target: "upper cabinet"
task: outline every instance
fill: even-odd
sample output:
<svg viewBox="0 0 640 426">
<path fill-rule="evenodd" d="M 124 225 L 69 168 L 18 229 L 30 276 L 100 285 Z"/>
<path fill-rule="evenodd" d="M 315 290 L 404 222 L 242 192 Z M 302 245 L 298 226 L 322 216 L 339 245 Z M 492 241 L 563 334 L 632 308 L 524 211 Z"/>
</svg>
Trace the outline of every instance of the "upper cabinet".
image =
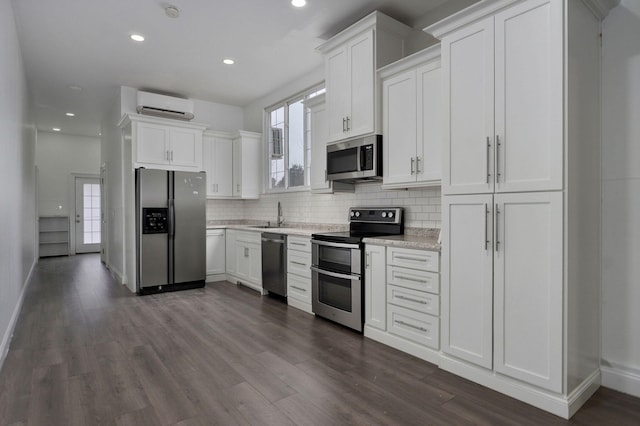
<svg viewBox="0 0 640 426">
<path fill-rule="evenodd" d="M 562 190 L 563 162 L 563 2 L 540 0 L 522 2 L 450 33 L 442 38 L 442 62 L 444 95 L 444 138 L 450 142 L 444 154 L 443 194 L 557 190 Z"/>
<path fill-rule="evenodd" d="M 131 123 L 133 168 L 144 167 L 169 170 L 194 171 L 202 171 L 202 154 L 204 125 L 157 118 L 134 114 L 127 114 L 123 119 L 121 126 Z"/>
<path fill-rule="evenodd" d="M 382 88 L 382 130 L 384 137 L 383 174 L 383 188 L 398 188 L 421 187 L 441 184 L 442 170 L 442 133 L 440 47 L 438 44 L 378 70 Z"/>
<path fill-rule="evenodd" d="M 380 132 L 380 106 L 377 82 L 376 69 L 402 58 L 405 54 L 405 40 L 411 28 L 381 13 L 376 11 L 335 36 L 317 48 L 324 55 L 326 87 L 327 91 L 326 98 L 328 141 L 332 142 L 362 135 Z"/>
<path fill-rule="evenodd" d="M 233 142 L 233 182 L 232 193 L 234 197 L 246 199 L 256 199 L 260 197 L 261 189 L 261 184 L 263 151 L 261 142 L 262 134 L 244 131 L 239 131 L 234 135 Z"/>
<path fill-rule="evenodd" d="M 232 135 L 225 132 L 219 132 L 208 130 L 204 132 L 203 143 L 203 165 L 207 178 L 207 198 L 228 197 L 232 197 L 233 193 L 233 139 Z"/>
</svg>

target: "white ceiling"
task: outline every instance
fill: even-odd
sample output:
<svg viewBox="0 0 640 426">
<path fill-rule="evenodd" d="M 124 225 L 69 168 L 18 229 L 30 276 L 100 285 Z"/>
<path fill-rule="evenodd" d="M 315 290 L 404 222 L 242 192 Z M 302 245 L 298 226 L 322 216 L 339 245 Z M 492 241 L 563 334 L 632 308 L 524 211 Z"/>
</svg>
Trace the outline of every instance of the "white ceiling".
<svg viewBox="0 0 640 426">
<path fill-rule="evenodd" d="M 114 100 L 119 86 L 128 86 L 241 107 L 321 65 L 323 59 L 314 49 L 324 40 L 374 10 L 379 10 L 420 30 L 427 16 L 442 14 L 469 4 L 474 0 L 309 0 L 306 7 L 299 9 L 292 7 L 289 0 L 175 0 L 170 3 L 159 0 L 12 0 L 23 58 L 31 93 L 37 128 L 46 131 L 58 126 L 64 133 L 91 136 L 98 136 L 102 115 Z M 167 18 L 163 9 L 170 4 L 177 6 L 182 13 L 178 19 Z M 139 33 L 147 37 L 144 43 L 135 43 L 128 38 L 131 33 Z M 222 65 L 222 59 L 229 57 L 237 61 L 233 66 Z M 66 117 L 65 112 L 74 112 L 76 117 Z M 83 90 L 73 90 L 70 86 L 78 86 Z"/>
</svg>

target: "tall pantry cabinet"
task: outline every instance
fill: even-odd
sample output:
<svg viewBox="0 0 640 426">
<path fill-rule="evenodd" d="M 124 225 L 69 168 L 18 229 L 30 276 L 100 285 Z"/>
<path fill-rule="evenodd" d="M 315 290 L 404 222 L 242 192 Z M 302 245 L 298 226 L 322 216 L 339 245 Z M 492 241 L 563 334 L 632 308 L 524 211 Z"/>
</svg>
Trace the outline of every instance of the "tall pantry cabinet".
<svg viewBox="0 0 640 426">
<path fill-rule="evenodd" d="M 600 24 L 612 4 L 599 1 L 573 0 L 484 0 L 424 30 L 441 40 L 442 59 L 444 135 L 442 191 L 443 199 L 441 367 L 568 419 L 599 386 L 600 236 Z"/>
</svg>

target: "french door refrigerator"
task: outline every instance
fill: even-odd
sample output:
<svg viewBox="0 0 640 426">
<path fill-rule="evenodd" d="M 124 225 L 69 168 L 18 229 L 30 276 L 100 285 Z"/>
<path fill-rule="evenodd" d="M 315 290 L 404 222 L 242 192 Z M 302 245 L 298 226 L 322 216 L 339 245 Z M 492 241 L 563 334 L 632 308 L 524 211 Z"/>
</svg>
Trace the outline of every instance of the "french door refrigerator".
<svg viewBox="0 0 640 426">
<path fill-rule="evenodd" d="M 137 290 L 139 294 L 144 294 L 198 287 L 204 286 L 206 277 L 206 175 L 203 171 L 198 173 L 137 168 L 135 172 L 136 196 L 136 260 Z"/>
</svg>

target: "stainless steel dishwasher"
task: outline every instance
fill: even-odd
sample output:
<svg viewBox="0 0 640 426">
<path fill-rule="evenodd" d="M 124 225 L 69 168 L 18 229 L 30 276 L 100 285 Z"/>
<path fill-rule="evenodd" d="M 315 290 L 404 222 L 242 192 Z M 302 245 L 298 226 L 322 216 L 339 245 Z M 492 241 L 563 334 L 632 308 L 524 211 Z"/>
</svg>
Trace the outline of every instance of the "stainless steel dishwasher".
<svg viewBox="0 0 640 426">
<path fill-rule="evenodd" d="M 263 232 L 261 240 L 262 240 L 261 248 L 262 254 L 262 283 L 263 289 L 271 293 L 279 295 L 283 297 L 287 297 L 287 275 L 286 266 L 287 262 L 286 255 L 286 235 L 282 234 Z"/>
</svg>

